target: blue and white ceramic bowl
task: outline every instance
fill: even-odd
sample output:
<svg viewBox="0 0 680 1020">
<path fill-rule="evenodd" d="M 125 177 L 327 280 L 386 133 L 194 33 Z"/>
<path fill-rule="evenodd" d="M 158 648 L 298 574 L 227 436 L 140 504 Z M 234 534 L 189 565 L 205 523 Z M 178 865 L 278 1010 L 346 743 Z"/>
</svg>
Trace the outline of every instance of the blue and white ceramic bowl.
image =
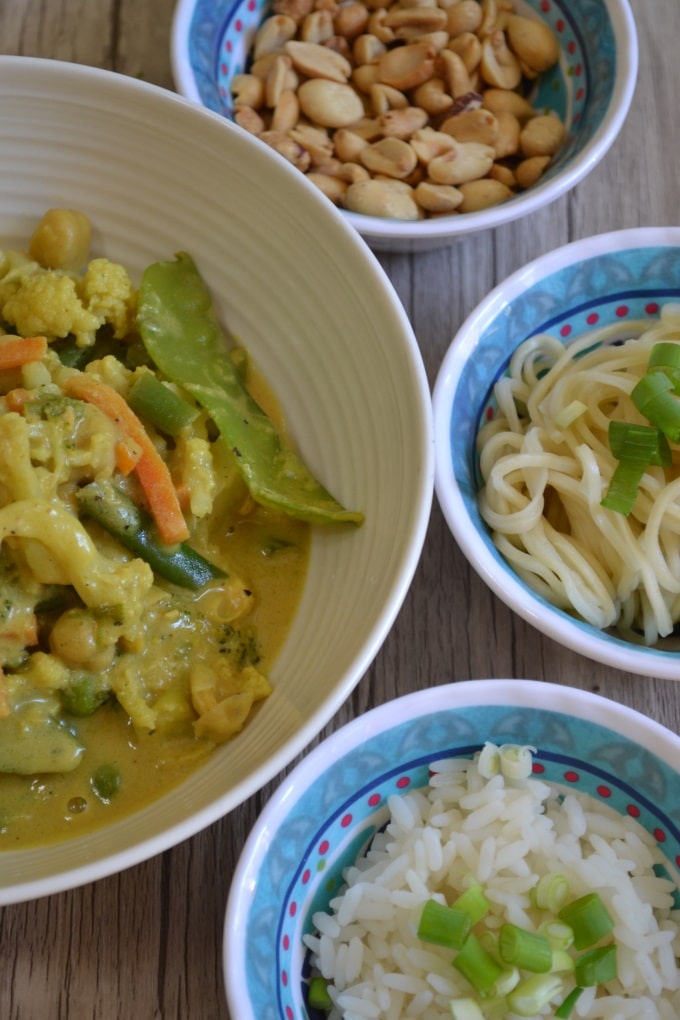
<svg viewBox="0 0 680 1020">
<path fill-rule="evenodd" d="M 556 160 L 538 185 L 498 206 L 478 212 L 431 219 L 412 223 L 342 212 L 375 250 L 410 251 L 428 250 L 451 243 L 455 238 L 495 227 L 535 212 L 570 190 L 590 172 L 610 148 L 623 125 L 633 94 L 637 75 L 638 51 L 635 23 L 627 0 L 517 0 L 517 7 L 539 15 L 551 26 L 561 45 L 560 63 L 540 78 L 540 84 L 531 100 L 536 109 L 552 108 L 561 116 L 569 134 Z M 248 53 L 260 22 L 271 12 L 271 0 L 178 0 L 173 21 L 171 51 L 175 86 L 184 96 L 230 118 L 233 114 L 230 89 L 232 78 L 246 69 Z"/>
<path fill-rule="evenodd" d="M 629 229 L 584 239 L 540 257 L 505 280 L 487 296 L 458 331 L 442 363 L 434 389 L 436 493 L 449 526 L 464 554 L 485 582 L 513 610 L 548 636 L 592 659 L 634 673 L 680 680 L 680 660 L 677 648 L 645 647 L 599 630 L 552 606 L 520 580 L 496 549 L 478 508 L 479 481 L 474 440 L 484 417 L 493 383 L 504 374 L 513 351 L 529 336 L 543 331 L 565 341 L 595 327 L 619 322 L 625 331 L 626 320 L 656 315 L 662 303 L 680 300 L 680 227 Z"/>
<path fill-rule="evenodd" d="M 224 965 L 226 992 L 233 1016 L 243 1020 L 321 1020 L 322 1014 L 308 1008 L 304 998 L 308 961 L 302 935 L 313 931 L 312 914 L 325 909 L 342 884 L 342 869 L 353 861 L 387 819 L 386 798 L 399 791 L 427 785 L 429 763 L 447 756 L 470 756 L 487 741 L 529 744 L 536 748 L 533 771 L 549 781 L 586 793 L 637 821 L 653 835 L 674 873 L 680 862 L 680 738 L 644 716 L 604 698 L 572 688 L 528 680 L 474 680 L 430 688 L 392 701 L 347 724 L 311 752 L 287 777 L 263 811 L 246 844 L 233 879 L 224 928 Z"/>
</svg>

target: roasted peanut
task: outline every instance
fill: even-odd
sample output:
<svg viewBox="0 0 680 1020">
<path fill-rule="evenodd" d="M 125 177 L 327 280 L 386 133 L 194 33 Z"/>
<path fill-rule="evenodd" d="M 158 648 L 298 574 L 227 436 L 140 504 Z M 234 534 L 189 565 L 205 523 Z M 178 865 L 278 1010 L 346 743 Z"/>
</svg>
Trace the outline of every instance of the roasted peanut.
<svg viewBox="0 0 680 1020">
<path fill-rule="evenodd" d="M 357 133 L 347 128 L 340 128 L 335 132 L 334 139 L 335 152 L 340 160 L 346 163 L 355 163 L 358 159 L 360 152 L 369 143 Z"/>
<path fill-rule="evenodd" d="M 423 211 L 414 198 L 411 190 L 407 191 L 392 186 L 390 182 L 378 180 L 368 180 L 354 183 L 349 186 L 344 198 L 344 208 L 357 213 L 382 218 L 389 218 L 413 221 L 423 218 Z"/>
<path fill-rule="evenodd" d="M 413 92 L 414 102 L 431 116 L 447 113 L 451 106 L 451 97 L 447 91 L 445 82 L 441 78 L 433 77 L 416 88 Z"/>
<path fill-rule="evenodd" d="M 516 155 L 519 151 L 521 126 L 518 120 L 513 114 L 506 111 L 499 111 L 495 116 L 498 129 L 493 145 L 496 155 L 496 159 L 502 159 Z"/>
<path fill-rule="evenodd" d="M 489 178 L 484 178 L 462 183 L 459 189 L 463 195 L 462 200 L 458 208 L 461 213 L 482 210 L 498 204 L 512 197 L 512 191 L 503 182 Z"/>
<path fill-rule="evenodd" d="M 478 142 L 482 144 L 495 147 L 499 131 L 499 121 L 489 110 L 479 109 L 469 110 L 448 118 L 442 124 L 440 130 L 450 135 L 460 142 Z"/>
<path fill-rule="evenodd" d="M 447 9 L 447 26 L 450 36 L 454 38 L 466 33 L 476 33 L 481 26 L 483 14 L 481 4 L 476 0 L 460 0 Z"/>
<path fill-rule="evenodd" d="M 351 86 L 323 79 L 308 79 L 299 86 L 298 95 L 301 111 L 314 122 L 325 127 L 335 128 L 348 126 L 359 119 L 364 114 L 364 108 L 360 98 Z"/>
<path fill-rule="evenodd" d="M 289 40 L 285 45 L 285 50 L 297 71 L 309 77 L 318 77 L 346 84 L 353 70 L 350 62 L 338 53 L 324 45 L 296 40 Z"/>
<path fill-rule="evenodd" d="M 433 76 L 435 63 L 436 53 L 431 46 L 421 43 L 412 43 L 386 51 L 379 59 L 378 64 L 380 81 L 402 91 L 414 88 Z"/>
<path fill-rule="evenodd" d="M 542 72 L 554 65 L 559 60 L 559 45 L 553 32 L 546 23 L 537 19 L 512 14 L 508 19 L 506 30 L 507 43 L 521 62 L 536 72 Z"/>
<path fill-rule="evenodd" d="M 273 15 L 264 21 L 256 34 L 254 44 L 254 57 L 256 61 L 264 55 L 279 52 L 285 44 L 295 36 L 297 29 L 297 25 L 294 19 L 286 15 Z"/>
<path fill-rule="evenodd" d="M 404 139 L 408 139 L 417 131 L 426 125 L 428 118 L 427 113 L 418 107 L 408 106 L 401 109 L 395 109 L 389 110 L 377 118 L 383 137 L 392 137 Z"/>
<path fill-rule="evenodd" d="M 557 151 L 565 138 L 565 128 L 561 121 L 554 114 L 547 114 L 534 117 L 523 127 L 520 136 L 520 148 L 525 157 L 540 156 L 553 156 Z"/>
<path fill-rule="evenodd" d="M 430 181 L 423 181 L 417 185 L 414 191 L 414 197 L 419 206 L 427 212 L 434 213 L 450 213 L 455 211 L 463 201 L 463 193 L 458 189 L 449 185 L 436 184 Z"/>
<path fill-rule="evenodd" d="M 397 89 L 377 81 L 370 89 L 369 93 L 372 111 L 375 117 L 379 117 L 390 110 L 397 109 L 405 109 L 408 105 L 408 100 L 405 94 Z"/>
<path fill-rule="evenodd" d="M 232 85 L 233 105 L 235 109 L 243 106 L 247 106 L 258 110 L 263 104 L 265 100 L 265 88 L 263 80 L 255 75 L 251 74 L 241 74 L 233 76 Z"/>
<path fill-rule="evenodd" d="M 482 44 L 482 51 L 480 63 L 480 71 L 483 79 L 488 85 L 509 90 L 513 90 L 519 86 L 522 78 L 521 66 L 518 59 L 508 47 L 504 33 L 497 29 L 487 37 Z"/>
<path fill-rule="evenodd" d="M 366 31 L 369 19 L 369 13 L 366 7 L 361 3 L 355 3 L 349 2 L 340 6 L 334 19 L 335 34 L 349 40 L 353 40 Z"/>
<path fill-rule="evenodd" d="M 320 191 L 336 205 L 340 203 L 344 197 L 348 188 L 348 184 L 337 176 L 333 176 L 316 171 L 310 171 L 307 175 L 307 179 L 314 183 Z"/>
<path fill-rule="evenodd" d="M 550 161 L 550 156 L 532 156 L 520 162 L 515 169 L 515 177 L 518 184 L 522 189 L 529 188 L 537 182 L 544 172 Z"/>
<path fill-rule="evenodd" d="M 417 164 L 417 157 L 415 152 L 408 142 L 398 138 L 383 138 L 368 145 L 358 153 L 359 163 L 372 173 L 398 179 L 404 179 L 412 173 Z"/>
<path fill-rule="evenodd" d="M 494 162 L 494 151 L 491 147 L 472 142 L 456 143 L 453 148 L 432 159 L 428 165 L 428 174 L 435 183 L 458 185 L 484 177 Z"/>
</svg>

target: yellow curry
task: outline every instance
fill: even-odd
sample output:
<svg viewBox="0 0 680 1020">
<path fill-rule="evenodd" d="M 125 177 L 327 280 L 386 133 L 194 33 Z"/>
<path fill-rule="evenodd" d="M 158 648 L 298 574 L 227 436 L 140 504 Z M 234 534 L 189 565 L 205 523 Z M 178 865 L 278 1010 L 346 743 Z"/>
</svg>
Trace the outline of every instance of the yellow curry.
<svg viewBox="0 0 680 1020">
<path fill-rule="evenodd" d="M 289 444 L 275 402 L 241 349 L 227 350 L 201 277 L 188 254 L 150 267 L 136 289 L 124 267 L 103 258 L 89 258 L 90 224 L 80 212 L 49 210 L 23 252 L 0 251 L 0 848 L 9 849 L 74 836 L 142 807 L 185 777 L 219 744 L 236 737 L 257 703 L 271 694 L 268 671 L 296 609 L 305 578 L 311 524 L 362 520 L 360 514 L 343 509 L 308 472 Z"/>
</svg>

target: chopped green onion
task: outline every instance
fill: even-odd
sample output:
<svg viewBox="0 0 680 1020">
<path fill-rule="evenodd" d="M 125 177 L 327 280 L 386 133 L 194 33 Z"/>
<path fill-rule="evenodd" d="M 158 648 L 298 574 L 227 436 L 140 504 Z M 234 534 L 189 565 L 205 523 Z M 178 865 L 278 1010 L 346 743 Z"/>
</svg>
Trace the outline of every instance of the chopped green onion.
<svg viewBox="0 0 680 1020">
<path fill-rule="evenodd" d="M 471 925 L 470 915 L 463 910 L 442 904 L 430 898 L 425 904 L 421 914 L 417 935 L 421 940 L 448 948 L 455 949 L 461 949 L 470 931 Z"/>
<path fill-rule="evenodd" d="M 451 905 L 452 907 L 465 912 L 469 915 L 472 927 L 485 917 L 490 909 L 490 904 L 483 892 L 481 885 L 475 882 L 455 899 Z"/>
<path fill-rule="evenodd" d="M 477 767 L 481 776 L 486 779 L 492 778 L 500 772 L 500 752 L 498 747 L 494 744 L 490 742 L 486 742 L 479 753 L 477 760 Z"/>
<path fill-rule="evenodd" d="M 503 969 L 480 944 L 474 934 L 470 934 L 461 949 L 453 960 L 453 965 L 477 991 L 482 993 L 490 991 L 498 979 Z"/>
<path fill-rule="evenodd" d="M 511 966 L 503 969 L 496 982 L 495 987 L 495 991 L 498 996 L 505 996 L 515 988 L 519 984 L 521 977 L 519 969 L 515 966 Z"/>
<path fill-rule="evenodd" d="M 565 949 L 553 949 L 552 954 L 552 960 L 550 969 L 551 973 L 555 973 L 569 971 L 573 971 L 575 966 L 574 959 Z"/>
<path fill-rule="evenodd" d="M 616 944 L 612 943 L 587 951 L 577 958 L 575 965 L 575 978 L 578 986 L 590 986 L 607 983 L 617 976 Z"/>
<path fill-rule="evenodd" d="M 656 428 L 652 426 L 613 420 L 609 422 L 608 437 L 609 445 L 613 456 L 618 460 L 642 462 L 646 465 L 652 464 L 666 466 L 671 464 L 672 457 L 666 436 Z"/>
<path fill-rule="evenodd" d="M 550 970 L 552 962 L 552 948 L 547 938 L 535 932 L 528 931 L 510 923 L 506 923 L 501 926 L 499 934 L 499 953 L 503 962 L 537 973 L 544 973 Z"/>
<path fill-rule="evenodd" d="M 656 343 L 650 353 L 647 371 L 662 371 L 670 380 L 676 393 L 680 394 L 680 343 L 670 341 Z"/>
<path fill-rule="evenodd" d="M 326 979 L 318 975 L 311 978 L 308 987 L 308 1005 L 313 1008 L 324 1010 L 328 1010 L 332 1008 L 333 1004 L 328 992 Z"/>
<path fill-rule="evenodd" d="M 564 905 L 569 891 L 569 883 L 565 876 L 557 873 L 548 873 L 540 878 L 537 884 L 533 887 L 531 895 L 533 903 L 538 909 L 545 910 L 555 913 Z"/>
<path fill-rule="evenodd" d="M 450 1005 L 452 1015 L 455 1020 L 485 1020 L 484 1015 L 478 1003 L 473 998 L 460 998 L 451 1000 Z"/>
<path fill-rule="evenodd" d="M 587 406 L 581 400 L 573 400 L 556 414 L 553 420 L 555 425 L 562 429 L 566 429 L 575 421 L 587 410 Z"/>
<path fill-rule="evenodd" d="M 547 938 L 554 950 L 567 950 L 573 943 L 573 931 L 570 926 L 560 921 L 549 918 L 541 923 L 538 927 L 538 931 Z"/>
<path fill-rule="evenodd" d="M 627 516 L 631 513 L 637 497 L 639 486 L 647 466 L 641 462 L 633 462 L 619 461 L 613 473 L 606 493 L 600 504 L 605 508 L 621 514 Z"/>
<path fill-rule="evenodd" d="M 680 402 L 673 393 L 673 385 L 670 379 L 663 372 L 652 371 L 641 378 L 631 392 L 631 399 L 642 415 L 653 425 L 657 426 L 671 441 L 676 442 L 680 441 Z"/>
<path fill-rule="evenodd" d="M 557 995 L 562 991 L 563 985 L 561 979 L 551 974 L 537 974 L 527 979 L 514 989 L 508 997 L 508 1003 L 511 1011 L 522 1017 L 533 1017 Z"/>
<path fill-rule="evenodd" d="M 500 769 L 503 776 L 508 779 L 515 780 L 527 779 L 532 773 L 533 755 L 537 750 L 533 747 L 510 744 L 506 744 L 500 747 Z"/>
<path fill-rule="evenodd" d="M 584 989 L 578 986 L 573 989 L 556 1010 L 554 1015 L 557 1020 L 568 1020 L 575 1005 L 582 993 Z"/>
<path fill-rule="evenodd" d="M 599 895 L 595 893 L 589 893 L 564 906 L 559 912 L 558 916 L 561 921 L 572 928 L 574 937 L 574 947 L 578 950 L 587 949 L 613 930 L 614 923 Z"/>
</svg>

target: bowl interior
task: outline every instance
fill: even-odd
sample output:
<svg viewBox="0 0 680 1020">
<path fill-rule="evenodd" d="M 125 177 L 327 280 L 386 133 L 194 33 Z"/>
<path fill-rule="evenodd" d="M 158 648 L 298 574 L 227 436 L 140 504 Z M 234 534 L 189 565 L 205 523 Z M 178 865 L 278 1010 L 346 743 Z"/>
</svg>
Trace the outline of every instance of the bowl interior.
<svg viewBox="0 0 680 1020">
<path fill-rule="evenodd" d="M 637 54 L 632 17 L 624 0 L 517 0 L 517 10 L 538 15 L 550 25 L 560 42 L 560 62 L 543 75 L 530 98 L 536 109 L 553 108 L 566 124 L 568 134 L 558 156 L 537 186 L 488 211 L 406 224 L 345 212 L 346 217 L 376 249 L 381 248 L 381 235 L 395 241 L 428 233 L 431 238 L 475 231 L 507 221 L 532 208 L 556 197 L 555 190 L 559 179 L 562 191 L 576 183 L 597 161 L 614 138 L 627 111 L 637 71 Z M 231 85 L 234 76 L 247 70 L 248 53 L 260 22 L 271 12 L 270 0 L 179 0 L 173 25 L 173 65 L 175 81 L 180 92 L 227 117 L 232 118 Z"/>
<path fill-rule="evenodd" d="M 311 740 L 343 702 L 375 656 L 405 596 L 422 547 L 432 499 L 433 454 L 430 393 L 417 343 L 398 299 L 369 249 L 302 176 L 225 120 L 167 91 L 123 76 L 59 62 L 4 57 L 0 59 L 0 87 L 7 99 L 0 109 L 0 232 L 4 246 L 23 246 L 44 209 L 58 205 L 83 210 L 94 224 L 93 251 L 124 263 L 136 279 L 147 264 L 187 249 L 194 257 L 210 288 L 220 320 L 248 349 L 278 397 L 303 456 L 339 499 L 366 512 L 362 528 L 315 530 L 307 582 L 296 619 L 271 674 L 275 692 L 236 740 L 220 749 L 193 777 L 166 797 L 111 828 L 58 846 L 2 854 L 0 902 L 56 891 L 120 869 L 178 842 L 233 808 L 272 777 Z"/>
<path fill-rule="evenodd" d="M 306 1006 L 304 988 L 309 964 L 301 935 L 313 932 L 312 914 L 324 909 L 342 886 L 342 870 L 360 854 L 387 818 L 386 798 L 396 792 L 427 785 L 429 764 L 439 758 L 471 756 L 488 740 L 534 745 L 534 772 L 550 782 L 586 793 L 639 822 L 654 837 L 669 863 L 670 874 L 680 865 L 680 818 L 676 800 L 680 738 L 631 711 L 596 696 L 539 681 L 497 681 L 462 682 L 408 695 L 353 722 L 320 747 L 285 781 L 255 826 L 235 876 L 225 924 L 224 962 L 227 993 L 242 1008 L 246 994 L 251 1018 L 321 1018 L 322 1014 Z"/>
<path fill-rule="evenodd" d="M 437 494 L 450 526 L 467 555 L 493 590 L 534 624 L 562 642 L 578 641 L 578 650 L 624 669 L 676 678 L 675 654 L 658 647 L 634 646 L 614 634 L 599 631 L 547 602 L 512 572 L 496 548 L 478 508 L 479 473 L 474 441 L 482 423 L 495 413 L 490 394 L 495 382 L 506 372 L 511 355 L 520 343 L 536 333 L 548 333 L 565 342 L 595 327 L 620 323 L 622 336 L 626 336 L 626 321 L 657 315 L 662 304 L 680 299 L 680 229 L 620 231 L 578 242 L 534 262 L 498 287 L 460 329 L 442 365 L 434 396 L 437 439 Z"/>
</svg>

